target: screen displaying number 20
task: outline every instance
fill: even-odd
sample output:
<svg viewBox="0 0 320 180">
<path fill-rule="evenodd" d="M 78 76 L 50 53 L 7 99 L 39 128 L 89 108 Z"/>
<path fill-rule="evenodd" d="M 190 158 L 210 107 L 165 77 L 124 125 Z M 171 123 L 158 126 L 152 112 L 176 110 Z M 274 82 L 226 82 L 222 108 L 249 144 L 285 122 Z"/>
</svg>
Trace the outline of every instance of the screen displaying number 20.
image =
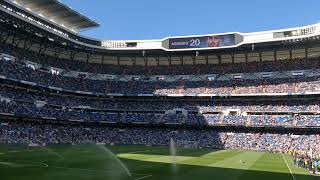
<svg viewBox="0 0 320 180">
<path fill-rule="evenodd" d="M 199 39 L 191 39 L 190 42 L 190 47 L 196 47 L 200 46 L 201 40 Z"/>
</svg>

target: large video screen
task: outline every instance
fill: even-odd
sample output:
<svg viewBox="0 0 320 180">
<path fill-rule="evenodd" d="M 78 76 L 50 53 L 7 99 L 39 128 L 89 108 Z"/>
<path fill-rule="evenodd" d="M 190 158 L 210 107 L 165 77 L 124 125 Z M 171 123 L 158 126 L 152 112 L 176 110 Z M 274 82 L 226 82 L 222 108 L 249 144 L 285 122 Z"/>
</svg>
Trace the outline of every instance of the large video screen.
<svg viewBox="0 0 320 180">
<path fill-rule="evenodd" d="M 197 48 L 211 48 L 220 47 L 231 46 L 235 45 L 235 34 L 230 34 L 226 35 L 208 36 L 198 37 L 178 38 L 173 38 L 169 39 L 169 49 L 178 49 Z"/>
</svg>

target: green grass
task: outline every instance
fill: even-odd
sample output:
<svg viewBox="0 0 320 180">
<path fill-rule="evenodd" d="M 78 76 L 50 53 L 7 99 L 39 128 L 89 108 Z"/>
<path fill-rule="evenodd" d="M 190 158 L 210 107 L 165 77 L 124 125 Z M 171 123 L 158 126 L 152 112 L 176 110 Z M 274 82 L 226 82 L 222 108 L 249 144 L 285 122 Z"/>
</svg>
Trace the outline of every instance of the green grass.
<svg viewBox="0 0 320 180">
<path fill-rule="evenodd" d="M 169 149 L 165 147 L 149 147 L 123 146 L 107 147 L 114 153 L 111 153 L 100 147 L 92 145 L 83 145 L 81 146 L 54 146 L 47 148 L 33 147 L 0 147 L 0 180 L 114 180 L 207 180 L 205 179 L 239 180 L 320 180 L 320 176 L 316 176 L 312 175 L 304 169 L 295 167 L 294 168 L 292 159 L 289 155 L 275 154 L 260 152 L 204 149 L 199 150 L 189 149 L 177 149 L 176 166 L 171 163 L 173 160 L 169 153 Z M 128 176 L 125 169 L 115 157 L 115 156 L 128 168 L 132 176 Z"/>
</svg>

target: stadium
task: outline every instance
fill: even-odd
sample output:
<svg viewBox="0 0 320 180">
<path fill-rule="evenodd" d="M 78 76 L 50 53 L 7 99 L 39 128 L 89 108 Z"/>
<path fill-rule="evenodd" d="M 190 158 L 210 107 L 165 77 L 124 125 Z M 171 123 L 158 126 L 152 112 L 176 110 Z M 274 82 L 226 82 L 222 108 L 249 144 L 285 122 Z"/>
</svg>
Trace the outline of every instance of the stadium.
<svg viewBox="0 0 320 180">
<path fill-rule="evenodd" d="M 239 32 L 230 32 L 214 34 L 166 37 L 162 39 L 150 40 L 102 40 L 84 36 L 79 32 L 99 27 L 98 23 L 57 0 L 0 0 L 0 180 L 49 180 L 53 179 L 68 180 L 158 180 L 166 178 L 172 180 L 210 179 L 251 180 L 257 179 L 290 180 L 311 180 L 320 179 L 320 60 L 320 24 L 317 23 L 301 27 L 245 33 Z"/>
</svg>

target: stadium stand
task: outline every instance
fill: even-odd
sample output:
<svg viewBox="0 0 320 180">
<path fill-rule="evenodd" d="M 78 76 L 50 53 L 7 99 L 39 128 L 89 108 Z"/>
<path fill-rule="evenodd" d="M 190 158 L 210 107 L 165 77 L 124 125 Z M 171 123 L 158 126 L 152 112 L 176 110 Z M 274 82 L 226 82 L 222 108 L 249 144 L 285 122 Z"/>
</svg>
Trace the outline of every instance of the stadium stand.
<svg viewBox="0 0 320 180">
<path fill-rule="evenodd" d="M 203 148 L 234 149 L 290 153 L 294 156 L 298 165 L 302 159 L 314 159 L 320 155 L 320 108 L 319 104 L 320 84 L 320 54 L 318 24 L 295 29 L 307 29 L 309 33 L 298 35 L 285 35 L 286 30 L 270 32 L 273 38 L 254 43 L 244 34 L 232 34 L 239 40 L 230 47 L 183 49 L 175 49 L 161 41 L 152 42 L 114 42 L 110 43 L 86 38 L 74 32 L 51 23 L 48 19 L 37 17 L 31 12 L 26 12 L 17 5 L 4 1 L 0 5 L 0 31 L 1 35 L 0 50 L 0 144 L 72 144 L 103 143 L 129 145 L 169 145 L 172 138 L 182 141 L 195 141 Z M 163 44 L 155 49 L 151 49 L 155 44 Z M 84 21 L 94 26 L 98 24 Z M 16 36 L 24 36 L 19 41 Z M 279 33 L 284 36 L 277 39 Z M 118 43 L 122 46 L 110 46 Z M 40 27 L 34 25 L 35 21 Z M 24 25 L 30 29 L 25 30 Z"/>
</svg>

